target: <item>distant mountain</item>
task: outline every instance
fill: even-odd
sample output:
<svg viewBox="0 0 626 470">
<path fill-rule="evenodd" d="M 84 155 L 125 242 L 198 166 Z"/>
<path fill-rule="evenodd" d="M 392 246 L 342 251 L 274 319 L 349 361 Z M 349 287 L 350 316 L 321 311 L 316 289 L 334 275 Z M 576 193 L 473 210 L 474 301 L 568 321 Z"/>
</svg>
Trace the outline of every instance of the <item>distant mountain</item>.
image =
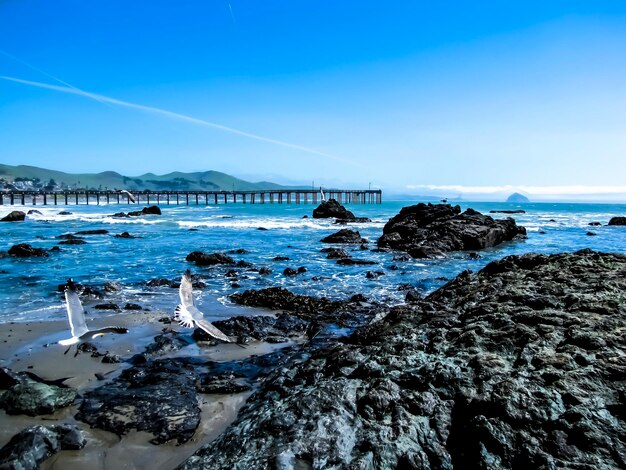
<svg viewBox="0 0 626 470">
<path fill-rule="evenodd" d="M 12 189 L 38 189 L 45 188 L 51 190 L 82 188 L 98 190 L 110 189 L 145 190 L 167 190 L 216 191 L 223 190 L 228 191 L 237 190 L 242 191 L 278 189 L 291 188 L 266 181 L 256 182 L 249 182 L 218 171 L 212 171 L 188 173 L 176 172 L 163 175 L 157 175 L 150 173 L 138 176 L 125 176 L 116 172 L 110 171 L 94 174 L 74 174 L 24 165 L 14 166 L 0 164 L 0 187 Z"/>
</svg>

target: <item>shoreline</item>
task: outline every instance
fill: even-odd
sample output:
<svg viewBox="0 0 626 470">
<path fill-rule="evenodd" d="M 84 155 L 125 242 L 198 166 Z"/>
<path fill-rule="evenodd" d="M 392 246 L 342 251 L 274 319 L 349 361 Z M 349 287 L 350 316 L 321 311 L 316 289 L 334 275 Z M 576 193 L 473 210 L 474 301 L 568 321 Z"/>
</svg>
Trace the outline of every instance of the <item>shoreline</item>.
<svg viewBox="0 0 626 470">
<path fill-rule="evenodd" d="M 92 357 L 89 352 L 82 352 L 75 356 L 76 345 L 65 355 L 67 347 L 56 344 L 57 339 L 67 338 L 69 331 L 66 321 L 7 322 L 0 329 L 0 367 L 5 367 L 14 372 L 31 372 L 45 380 L 55 380 L 67 377 L 63 384 L 77 390 L 79 396 L 112 380 L 131 365 L 125 361 L 137 354 L 141 354 L 157 335 L 169 331 L 192 332 L 175 323 L 165 324 L 159 321 L 168 315 L 161 312 L 120 313 L 104 317 L 87 319 L 89 327 L 116 326 L 129 328 L 129 333 L 122 335 L 106 335 L 92 341 L 99 353 L 108 353 L 121 356 L 122 362 L 109 364 L 101 362 L 102 357 Z M 9 415 L 0 409 L 0 449 L 20 430 L 33 425 L 77 424 L 85 434 L 87 445 L 80 451 L 62 450 L 42 463 L 41 469 L 76 469 L 89 468 L 116 469 L 123 468 L 170 469 L 180 464 L 202 446 L 214 439 L 235 419 L 239 410 L 253 391 L 226 395 L 199 395 L 199 406 L 201 410 L 201 421 L 191 440 L 183 444 L 176 444 L 175 440 L 157 446 L 149 442 L 154 436 L 148 432 L 132 431 L 119 437 L 114 433 L 95 428 L 74 418 L 79 406 L 79 401 L 52 414 L 32 417 L 25 415 Z M 197 357 L 207 361 L 224 362 L 238 360 L 257 354 L 262 355 L 276 350 L 277 346 L 261 342 L 250 344 L 244 349 L 232 344 L 223 344 L 207 346 L 194 342 L 173 353 L 158 357 Z M 266 310 L 248 307 L 237 307 L 237 311 L 250 315 L 272 315 Z M 96 378 L 97 373 L 103 380 Z"/>
</svg>

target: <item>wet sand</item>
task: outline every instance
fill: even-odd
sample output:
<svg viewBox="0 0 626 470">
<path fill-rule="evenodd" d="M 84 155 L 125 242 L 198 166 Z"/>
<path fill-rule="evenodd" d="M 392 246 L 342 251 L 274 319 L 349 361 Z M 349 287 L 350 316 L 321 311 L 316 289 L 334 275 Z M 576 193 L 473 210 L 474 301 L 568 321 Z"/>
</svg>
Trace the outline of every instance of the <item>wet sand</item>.
<svg viewBox="0 0 626 470">
<path fill-rule="evenodd" d="M 50 415 L 31 417 L 22 415 L 10 416 L 0 409 L 0 447 L 4 446 L 11 437 L 26 427 L 36 424 L 47 425 L 61 423 L 77 424 L 85 433 L 87 444 L 81 451 L 61 451 L 43 463 L 41 469 L 81 469 L 85 468 L 116 469 L 170 469 L 181 463 L 197 449 L 219 435 L 234 419 L 251 392 L 230 395 L 210 395 L 200 394 L 201 422 L 193 438 L 181 446 L 172 442 L 156 446 L 150 443 L 151 434 L 134 431 L 121 437 L 98 429 L 90 429 L 89 425 L 75 420 L 78 403 Z M 88 352 L 75 355 L 76 345 L 66 354 L 67 347 L 58 345 L 56 341 L 70 337 L 66 321 L 43 321 L 27 323 L 8 323 L 0 325 L 0 366 L 16 371 L 30 371 L 45 379 L 53 380 L 68 377 L 64 383 L 81 393 L 104 383 L 95 376 L 104 376 L 105 381 L 114 378 L 128 365 L 124 363 L 106 364 L 101 362 L 101 357 L 92 357 Z M 117 326 L 129 328 L 129 333 L 124 335 L 109 334 L 92 341 L 100 353 L 118 354 L 123 360 L 142 352 L 155 336 L 168 329 L 185 330 L 176 324 L 165 324 L 158 321 L 167 314 L 152 312 L 116 314 L 108 317 L 86 320 L 89 327 Z M 193 356 L 215 361 L 228 361 L 271 352 L 277 349 L 276 345 L 259 342 L 250 344 L 244 349 L 234 344 L 222 344 L 214 346 L 193 343 L 170 356 Z M 245 314 L 267 314 L 266 311 L 245 308 Z M 293 343 L 279 345 L 283 347 Z"/>
</svg>

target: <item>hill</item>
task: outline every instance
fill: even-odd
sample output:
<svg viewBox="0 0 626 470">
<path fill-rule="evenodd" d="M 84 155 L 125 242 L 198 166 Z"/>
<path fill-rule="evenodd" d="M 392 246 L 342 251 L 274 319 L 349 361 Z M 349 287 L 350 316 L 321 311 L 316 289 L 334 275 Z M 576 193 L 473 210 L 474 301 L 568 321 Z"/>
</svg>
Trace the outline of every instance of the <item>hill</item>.
<svg viewBox="0 0 626 470">
<path fill-rule="evenodd" d="M 215 171 L 196 172 L 192 173 L 174 172 L 163 175 L 148 173 L 138 176 L 125 176 L 113 171 L 107 171 L 95 174 L 91 173 L 75 174 L 23 165 L 15 166 L 0 164 L 0 186 L 10 189 L 38 189 L 45 188 L 51 190 L 82 188 L 97 189 L 158 190 L 200 190 L 214 191 L 225 190 L 229 191 L 236 190 L 243 191 L 277 189 L 284 189 L 288 187 L 269 182 L 249 182 L 221 172 Z"/>
</svg>

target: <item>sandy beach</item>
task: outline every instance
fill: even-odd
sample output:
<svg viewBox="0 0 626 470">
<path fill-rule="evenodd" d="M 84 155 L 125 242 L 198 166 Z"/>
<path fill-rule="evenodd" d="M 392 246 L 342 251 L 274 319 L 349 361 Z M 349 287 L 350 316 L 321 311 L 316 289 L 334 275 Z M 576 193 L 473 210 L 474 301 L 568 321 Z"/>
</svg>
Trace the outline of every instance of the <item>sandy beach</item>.
<svg viewBox="0 0 626 470">
<path fill-rule="evenodd" d="M 23 415 L 11 416 L 0 410 L 0 447 L 4 446 L 16 433 L 29 426 L 37 424 L 46 425 L 64 423 L 77 424 L 85 434 L 87 445 L 81 451 L 62 451 L 45 461 L 41 469 L 74 469 L 91 468 L 114 469 L 169 469 L 179 464 L 201 446 L 215 438 L 235 419 L 238 411 L 251 392 L 230 395 L 200 394 L 201 422 L 192 439 L 181 445 L 171 442 L 160 445 L 151 444 L 152 434 L 133 431 L 121 437 L 109 432 L 91 427 L 74 419 L 78 406 L 77 402 L 53 414 L 33 417 Z M 65 355 L 66 348 L 55 342 L 68 336 L 67 324 L 63 321 L 39 321 L 24 323 L 6 323 L 0 329 L 0 366 L 8 368 L 14 372 L 29 371 L 46 380 L 66 379 L 63 383 L 77 390 L 79 395 L 116 377 L 128 364 L 124 362 L 109 364 L 101 362 L 101 357 L 92 357 L 90 353 L 80 353 L 75 356 L 75 346 Z M 156 312 L 121 313 L 104 318 L 88 320 L 88 327 L 118 326 L 129 328 L 127 335 L 106 335 L 93 341 L 99 352 L 119 355 L 122 361 L 142 352 L 155 336 L 167 330 L 185 331 L 175 323 L 165 324 L 159 321 L 168 315 Z M 244 349 L 233 344 L 210 345 L 195 342 L 169 356 L 192 356 L 214 361 L 228 361 L 267 353 L 276 350 L 276 346 L 257 341 Z M 245 309 L 247 314 L 253 309 Z"/>
</svg>

